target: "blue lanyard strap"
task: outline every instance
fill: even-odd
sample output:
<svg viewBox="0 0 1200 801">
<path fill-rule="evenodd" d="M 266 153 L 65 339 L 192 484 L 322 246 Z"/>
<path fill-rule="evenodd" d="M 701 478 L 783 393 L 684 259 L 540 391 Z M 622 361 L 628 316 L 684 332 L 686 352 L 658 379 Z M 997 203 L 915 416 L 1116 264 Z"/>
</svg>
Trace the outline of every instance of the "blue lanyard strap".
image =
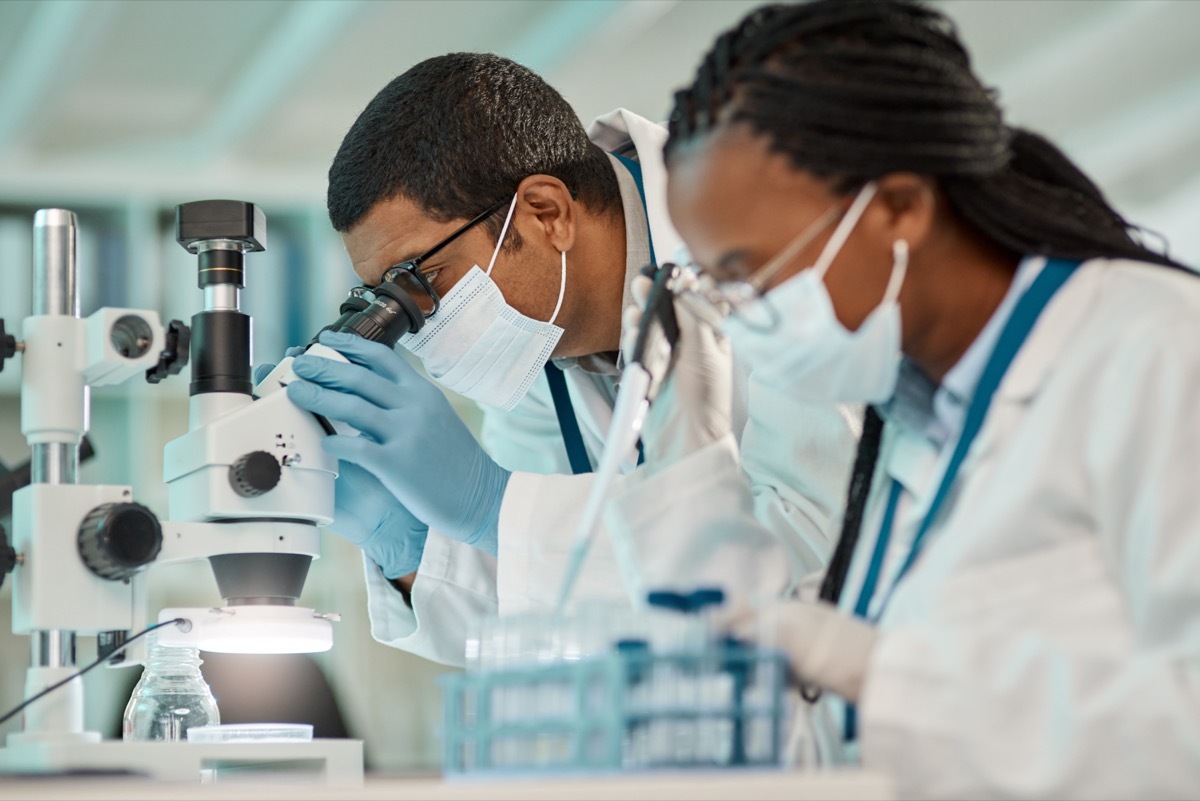
<svg viewBox="0 0 1200 801">
<path fill-rule="evenodd" d="M 994 396 L 1007 371 L 1049 302 L 1079 266 L 1079 262 L 1054 259 L 1048 261 L 1029 288 L 1022 294 L 1003 330 L 981 376 L 965 418 L 962 431 L 931 504 L 918 530 L 908 554 L 879 609 L 885 609 L 894 590 L 916 561 L 925 543 L 926 536 L 937 518 L 961 467 L 976 437 L 981 429 Z M 879 575 L 890 538 L 902 485 L 893 480 L 890 496 L 871 562 L 854 610 L 855 615 L 865 618 L 879 580 Z M 847 742 L 857 738 L 857 709 L 848 703 L 845 714 L 844 733 Z"/>
<path fill-rule="evenodd" d="M 544 369 L 549 383 L 553 404 L 572 471 L 576 475 L 588 473 L 593 471 L 569 394 L 564 375 L 561 369 L 549 361 Z"/>
<path fill-rule="evenodd" d="M 874 596 L 880 576 L 883 561 L 888 548 L 903 487 L 900 482 L 893 479 L 883 520 L 868 569 L 854 609 L 854 615 L 864 619 L 868 617 L 870 603 Z M 847 704 L 844 717 L 844 738 L 848 743 L 857 739 L 857 708 L 852 704 Z"/>
<path fill-rule="evenodd" d="M 867 618 L 870 603 L 875 593 L 880 576 L 882 566 L 894 526 L 894 521 L 903 487 L 899 482 L 893 479 L 887 505 L 873 554 L 854 611 L 856 617 Z"/>
<path fill-rule="evenodd" d="M 1079 266 L 1079 262 L 1056 259 L 1048 261 L 1032 284 L 1021 296 L 1003 330 L 982 374 L 966 415 L 962 431 L 929 509 L 914 539 L 913 545 L 892 586 L 892 591 L 907 573 L 921 552 L 926 536 L 937 518 L 961 467 L 976 437 L 981 429 L 994 396 L 1008 369 L 1031 332 L 1042 312 L 1056 293 Z"/>
</svg>

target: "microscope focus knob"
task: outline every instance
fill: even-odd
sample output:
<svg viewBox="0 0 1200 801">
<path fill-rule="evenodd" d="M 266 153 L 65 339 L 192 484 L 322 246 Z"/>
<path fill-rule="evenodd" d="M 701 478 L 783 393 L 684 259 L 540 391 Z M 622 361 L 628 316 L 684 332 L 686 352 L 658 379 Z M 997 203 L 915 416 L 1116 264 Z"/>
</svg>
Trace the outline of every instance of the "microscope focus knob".
<svg viewBox="0 0 1200 801">
<path fill-rule="evenodd" d="M 14 335 L 6 333 L 4 321 L 0 318 L 0 371 L 2 371 L 6 360 L 15 356 L 19 349 L 18 343 Z"/>
<path fill-rule="evenodd" d="M 165 347 L 160 353 L 157 364 L 145 372 L 147 383 L 157 384 L 169 376 L 178 374 L 188 364 L 191 332 L 189 327 L 178 320 L 171 320 L 165 330 Z"/>
<path fill-rule="evenodd" d="M 78 550 L 85 565 L 98 577 L 113 580 L 126 580 L 158 556 L 163 540 L 161 526 L 153 512 L 141 504 L 129 502 L 103 504 L 92 509 L 81 524 L 78 533 Z"/>
<path fill-rule="evenodd" d="M 12 572 L 17 563 L 17 555 L 15 551 L 8 542 L 4 527 L 0 525 L 0 587 L 2 587 L 7 575 Z"/>
<path fill-rule="evenodd" d="M 277 486 L 281 478 L 281 467 L 275 457 L 264 451 L 254 451 L 241 456 L 229 467 L 229 482 L 234 491 L 241 497 L 250 498 L 264 494 Z"/>
</svg>

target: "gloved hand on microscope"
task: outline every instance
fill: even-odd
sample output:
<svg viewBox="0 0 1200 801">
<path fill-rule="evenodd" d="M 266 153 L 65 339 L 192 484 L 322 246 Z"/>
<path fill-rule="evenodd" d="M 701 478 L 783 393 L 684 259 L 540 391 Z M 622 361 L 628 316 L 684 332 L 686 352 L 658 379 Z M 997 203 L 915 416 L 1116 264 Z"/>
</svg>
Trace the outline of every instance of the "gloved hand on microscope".
<svg viewBox="0 0 1200 801">
<path fill-rule="evenodd" d="M 334 522 L 328 529 L 360 548 L 382 571 L 389 580 L 409 575 L 417 571 L 423 552 L 428 528 L 394 497 L 372 473 L 356 464 L 340 460 L 335 488 Z M 257 386 L 276 366 L 267 363 L 254 368 L 254 381 Z M 295 357 L 304 353 L 304 346 L 287 349 L 285 356 Z"/>
<path fill-rule="evenodd" d="M 336 486 L 334 531 L 359 545 L 390 579 L 409 575 L 417 569 L 429 528 L 496 556 L 500 507 L 510 474 L 486 454 L 439 389 L 430 383 L 390 347 L 350 334 L 323 332 L 318 341 L 344 355 L 348 363 L 301 353 L 291 366 L 298 379 L 287 386 L 288 398 L 299 407 L 358 429 L 358 436 L 335 434 L 324 439 L 323 448 L 341 462 Z"/>
</svg>

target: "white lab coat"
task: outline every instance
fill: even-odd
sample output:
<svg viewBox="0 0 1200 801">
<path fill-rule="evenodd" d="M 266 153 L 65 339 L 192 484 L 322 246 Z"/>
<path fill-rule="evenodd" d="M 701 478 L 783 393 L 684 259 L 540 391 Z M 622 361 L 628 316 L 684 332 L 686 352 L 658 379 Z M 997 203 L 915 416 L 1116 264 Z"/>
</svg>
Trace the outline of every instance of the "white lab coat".
<svg viewBox="0 0 1200 801">
<path fill-rule="evenodd" d="M 885 609 L 859 709 L 863 762 L 895 775 L 903 795 L 925 797 L 1195 797 L 1200 794 L 1200 505 L 1196 482 L 1200 443 L 1200 280 L 1181 272 L 1127 262 L 1094 261 L 1083 265 L 1054 298 L 997 390 L 990 413 L 960 472 L 958 493 L 948 504 L 935 536 Z"/>
<path fill-rule="evenodd" d="M 689 460 L 667 492 L 642 493 L 642 503 L 626 503 L 629 515 L 639 517 L 634 533 L 638 557 L 648 583 L 694 585 L 717 582 L 733 592 L 776 593 L 785 591 L 795 578 L 822 567 L 832 545 L 832 521 L 842 504 L 854 447 L 854 425 L 833 408 L 808 406 L 752 385 L 745 401 L 749 418 L 735 421 L 747 473 L 755 488 L 740 511 L 764 522 L 762 531 L 742 536 L 732 529 L 704 541 L 689 536 L 696 525 L 689 485 L 716 479 L 744 483 L 732 438 L 707 449 L 711 456 Z M 593 480 L 590 475 L 572 476 L 547 383 L 543 374 L 513 412 L 485 410 L 482 444 L 499 464 L 513 471 L 501 509 L 497 559 L 431 531 L 413 587 L 411 609 L 371 562 L 365 563 L 372 634 L 380 641 L 439 662 L 462 664 L 465 639 L 482 619 L 492 615 L 551 608 L 560 585 L 577 520 Z M 656 254 L 672 253 L 680 244 L 665 211 L 665 168 L 661 157 L 665 128 L 622 109 L 596 120 L 589 134 L 605 150 L 617 150 L 632 139 L 641 163 L 650 231 Z M 564 373 L 591 463 L 597 463 L 611 418 L 611 402 L 590 377 L 573 368 Z M 617 599 L 625 597 L 608 537 L 600 532 L 576 588 L 575 597 Z"/>
<path fill-rule="evenodd" d="M 858 709 L 862 763 L 894 777 L 904 798 L 1194 798 L 1200 795 L 1200 501 L 1196 483 L 1200 443 L 1200 278 L 1161 267 L 1095 260 L 1082 266 L 1053 298 L 1005 376 L 921 556 L 897 588 L 881 618 Z M 895 474 L 919 471 L 929 455 L 885 433 L 880 459 Z M 904 554 L 940 475 L 932 475 L 906 518 L 899 518 L 890 547 Z M 873 549 L 888 483 L 876 476 L 856 563 Z M 736 487 L 709 485 L 709 500 L 726 508 Z M 852 572 L 842 600 L 857 598 L 862 570 Z M 824 720 L 816 736 L 837 736 L 841 722 Z M 816 709 L 819 716 L 830 711 L 829 698 Z"/>
</svg>

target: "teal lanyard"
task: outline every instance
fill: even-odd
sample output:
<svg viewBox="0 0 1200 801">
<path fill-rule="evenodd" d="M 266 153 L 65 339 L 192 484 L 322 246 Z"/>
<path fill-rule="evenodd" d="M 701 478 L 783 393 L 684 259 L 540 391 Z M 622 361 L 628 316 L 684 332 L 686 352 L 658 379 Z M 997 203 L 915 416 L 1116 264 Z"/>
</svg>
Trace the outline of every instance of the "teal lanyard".
<svg viewBox="0 0 1200 801">
<path fill-rule="evenodd" d="M 563 373 L 557 366 L 548 362 L 545 369 L 553 403 L 560 430 L 573 474 L 578 475 L 592 472 L 593 468 L 587 452 Z M 645 193 L 640 164 L 632 159 L 614 153 L 614 155 L 631 174 L 637 186 L 644 208 L 646 204 Z M 640 439 L 637 444 L 639 466 L 644 460 L 644 452 Z M 652 237 L 649 241 L 652 262 L 655 262 Z M 647 230 L 649 238 L 649 224 Z"/>
<path fill-rule="evenodd" d="M 562 370 L 549 361 L 544 368 L 550 388 L 552 401 L 573 475 L 578 475 L 592 472 L 593 468 L 588 455 Z"/>
<path fill-rule="evenodd" d="M 1031 285 L 1021 296 L 1003 329 L 984 369 L 966 415 L 962 431 L 930 506 L 920 526 L 907 556 L 874 619 L 885 609 L 896 587 L 912 567 L 925 544 L 926 537 L 937 518 L 964 461 L 985 420 L 994 395 L 1011 364 L 1049 302 L 1079 266 L 1079 262 L 1054 259 L 1048 261 Z M 889 543 L 900 494 L 900 484 L 893 481 L 889 502 L 864 583 L 854 610 L 857 616 L 866 618 L 870 602 L 876 591 L 883 559 Z M 847 705 L 845 724 L 846 741 L 856 739 L 856 710 L 853 705 Z"/>
<path fill-rule="evenodd" d="M 881 527 L 864 582 L 854 609 L 855 616 L 867 619 L 870 602 L 873 598 L 877 587 L 885 555 L 888 548 L 896 514 L 903 487 L 899 482 L 893 479 Z"/>
<path fill-rule="evenodd" d="M 640 163 L 625 156 L 614 153 L 612 155 L 629 171 L 634 180 L 640 195 L 644 210 L 646 210 L 646 198 L 642 173 Z M 652 236 L 650 231 L 648 211 L 646 211 L 647 217 L 647 232 L 651 263 L 657 265 Z"/>
</svg>

